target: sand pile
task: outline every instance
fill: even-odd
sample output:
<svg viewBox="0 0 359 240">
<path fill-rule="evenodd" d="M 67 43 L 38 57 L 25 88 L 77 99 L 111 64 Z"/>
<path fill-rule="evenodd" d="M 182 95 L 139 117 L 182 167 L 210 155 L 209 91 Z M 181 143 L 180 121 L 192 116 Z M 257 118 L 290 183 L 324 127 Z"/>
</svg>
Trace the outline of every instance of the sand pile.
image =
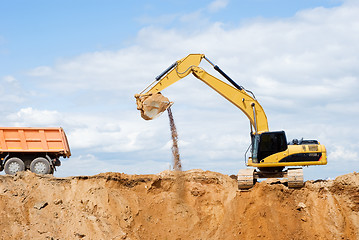
<svg viewBox="0 0 359 240">
<path fill-rule="evenodd" d="M 0 239 L 277 239 L 331 239 L 359 239 L 359 173 L 353 173 L 341 176 L 334 180 L 326 181 L 307 182 L 302 189 L 289 189 L 280 182 L 266 181 L 256 184 L 254 188 L 248 191 L 238 191 L 235 179 L 219 173 L 192 170 L 185 172 L 181 172 L 184 186 L 183 194 L 178 194 L 176 184 L 177 172 L 168 171 L 155 175 L 129 175 L 118 173 L 105 173 L 93 176 L 58 178 L 47 176 L 38 176 L 30 172 L 23 172 L 13 176 L 0 176 Z"/>
</svg>

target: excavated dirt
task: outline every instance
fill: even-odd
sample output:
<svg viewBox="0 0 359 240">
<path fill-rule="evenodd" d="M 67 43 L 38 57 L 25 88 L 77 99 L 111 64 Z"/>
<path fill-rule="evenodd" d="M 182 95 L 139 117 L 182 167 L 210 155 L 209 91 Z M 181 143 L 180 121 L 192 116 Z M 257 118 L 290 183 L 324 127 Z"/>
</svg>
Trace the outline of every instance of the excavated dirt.
<svg viewBox="0 0 359 240">
<path fill-rule="evenodd" d="M 237 191 L 236 180 L 229 176 L 218 173 L 198 170 L 192 170 L 186 172 L 166 171 L 156 175 L 129 175 L 118 173 L 105 173 L 93 176 L 58 178 L 50 176 L 38 176 L 30 172 L 21 172 L 14 176 L 0 176 L 0 239 L 183 239 L 286 239 L 309 239 L 359 239 L 359 173 L 353 173 L 341 176 L 334 180 L 309 182 L 302 189 L 289 189 L 279 181 L 265 181 L 258 183 L 249 191 Z M 178 174 L 181 174 L 182 194 L 178 194 Z"/>
</svg>

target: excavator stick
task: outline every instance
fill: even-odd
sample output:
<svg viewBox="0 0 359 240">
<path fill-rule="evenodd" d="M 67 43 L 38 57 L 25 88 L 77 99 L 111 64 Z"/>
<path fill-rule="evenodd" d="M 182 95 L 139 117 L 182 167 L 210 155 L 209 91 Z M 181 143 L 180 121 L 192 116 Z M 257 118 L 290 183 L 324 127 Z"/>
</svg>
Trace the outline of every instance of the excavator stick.
<svg viewBox="0 0 359 240">
<path fill-rule="evenodd" d="M 170 102 L 168 98 L 163 96 L 160 92 L 153 94 L 152 93 L 148 94 L 136 94 L 135 96 L 136 100 L 137 108 L 141 113 L 141 117 L 146 120 L 151 120 L 161 115 L 162 111 L 163 112 L 173 104 L 173 102 Z"/>
</svg>

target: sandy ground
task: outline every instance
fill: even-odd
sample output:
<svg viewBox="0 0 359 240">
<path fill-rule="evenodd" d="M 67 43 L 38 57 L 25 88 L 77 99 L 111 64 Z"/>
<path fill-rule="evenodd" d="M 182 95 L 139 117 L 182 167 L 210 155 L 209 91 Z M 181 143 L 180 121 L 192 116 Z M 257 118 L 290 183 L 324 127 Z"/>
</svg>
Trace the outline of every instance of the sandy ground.
<svg viewBox="0 0 359 240">
<path fill-rule="evenodd" d="M 329 181 L 306 182 L 305 187 L 298 189 L 289 189 L 279 181 L 266 181 L 258 183 L 249 191 L 237 191 L 236 180 L 220 173 L 192 170 L 181 173 L 167 171 L 156 175 L 129 175 L 118 173 L 105 173 L 93 176 L 58 178 L 50 176 L 38 176 L 30 172 L 23 172 L 13 176 L 0 176 L 0 239 L 7 239 L 176 239 L 277 239 L 309 239 L 359 239 L 359 173 L 348 174 Z"/>
</svg>

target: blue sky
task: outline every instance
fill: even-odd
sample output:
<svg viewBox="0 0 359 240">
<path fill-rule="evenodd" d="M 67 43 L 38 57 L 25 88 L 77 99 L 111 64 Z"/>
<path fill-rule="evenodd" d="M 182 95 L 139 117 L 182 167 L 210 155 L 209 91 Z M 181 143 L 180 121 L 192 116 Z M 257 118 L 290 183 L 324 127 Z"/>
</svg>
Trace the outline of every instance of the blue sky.
<svg viewBox="0 0 359 240">
<path fill-rule="evenodd" d="M 63 126 L 68 136 L 73 154 L 69 160 L 65 160 L 55 175 L 60 176 L 91 174 L 107 171 L 116 171 L 134 174 L 155 173 L 168 169 L 171 160 L 169 126 L 166 114 L 149 123 L 141 119 L 135 107 L 133 95 L 141 90 L 173 62 L 191 53 L 204 53 L 240 84 L 253 91 L 267 113 L 271 130 L 286 130 L 288 139 L 303 137 L 317 139 L 327 146 L 329 157 L 327 166 L 311 167 L 304 169 L 308 179 L 325 178 L 359 170 L 357 117 L 359 117 L 358 74 L 359 9 L 356 1 L 289 1 L 253 0 L 239 1 L 221 0 L 207 1 L 1 1 L 0 28 L 0 107 L 3 114 L 0 124 L 4 126 Z M 211 90 L 192 77 L 188 78 L 166 90 L 165 95 L 175 102 L 173 109 L 180 138 L 180 148 L 184 169 L 200 168 L 234 175 L 244 164 L 244 153 L 249 143 L 248 121 L 243 114 Z M 210 72 L 211 66 L 203 65 Z"/>
</svg>

